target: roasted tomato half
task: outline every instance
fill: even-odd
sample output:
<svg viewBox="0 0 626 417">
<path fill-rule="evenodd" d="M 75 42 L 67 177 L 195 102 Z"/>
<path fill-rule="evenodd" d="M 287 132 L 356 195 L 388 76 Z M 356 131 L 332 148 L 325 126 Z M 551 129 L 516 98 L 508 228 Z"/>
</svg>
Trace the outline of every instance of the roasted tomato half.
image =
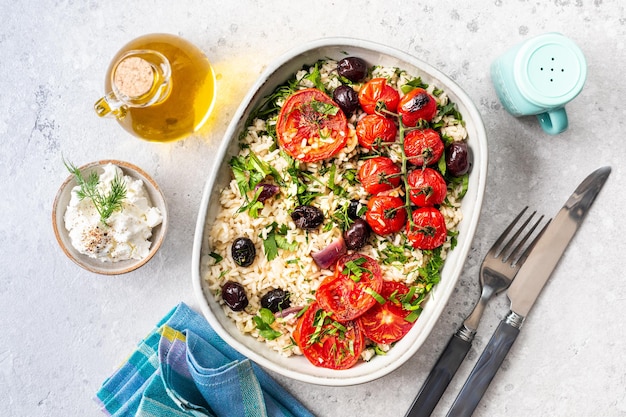
<svg viewBox="0 0 626 417">
<path fill-rule="evenodd" d="M 384 281 L 380 294 L 384 300 L 383 304 L 378 303 L 357 319 L 361 328 L 367 338 L 377 343 L 384 344 L 390 344 L 399 340 L 406 335 L 412 327 L 417 317 L 418 312 L 413 310 L 413 303 L 418 298 L 414 295 L 409 297 L 410 288 L 403 283 L 390 281 Z"/>
<path fill-rule="evenodd" d="M 434 98 L 425 90 L 421 88 L 415 88 L 400 99 L 397 110 L 404 125 L 408 127 L 414 127 L 422 120 L 429 122 L 433 119 L 437 112 L 437 104 Z"/>
<path fill-rule="evenodd" d="M 399 94 L 394 88 L 387 84 L 387 80 L 384 78 L 374 78 L 363 85 L 359 92 L 358 96 L 361 107 L 367 114 L 374 114 L 378 110 L 383 108 L 391 112 L 395 113 L 400 99 Z"/>
<path fill-rule="evenodd" d="M 326 159 L 335 155 L 345 147 L 348 137 L 348 126 L 346 116 L 337 104 L 329 97 L 319 90 L 312 88 L 298 91 L 290 96 L 286 101 L 280 111 L 277 122 L 276 129 L 279 144 L 288 154 L 297 159 L 306 162 L 313 162 Z"/>
<path fill-rule="evenodd" d="M 413 225 L 409 222 L 406 227 L 406 231 L 407 237 L 414 248 L 425 250 L 432 250 L 444 244 L 447 236 L 447 229 L 443 214 L 437 209 L 433 207 L 424 207 L 413 211 L 412 214 Z"/>
<path fill-rule="evenodd" d="M 412 170 L 407 176 L 407 180 L 410 190 L 410 198 L 413 203 L 420 207 L 440 205 L 445 199 L 447 192 L 447 185 L 445 180 L 439 172 L 431 168 L 426 167 Z"/>
<path fill-rule="evenodd" d="M 341 323 L 335 320 L 334 314 L 321 308 L 317 302 L 313 302 L 298 320 L 292 336 L 306 358 L 315 366 L 333 369 L 348 369 L 356 364 L 364 347 L 364 337 L 362 331 L 354 321 L 350 321 Z"/>
<path fill-rule="evenodd" d="M 404 201 L 400 197 L 385 195 L 376 195 L 371 197 L 368 203 L 368 209 L 366 213 L 366 221 L 374 232 L 380 236 L 398 232 L 404 228 L 407 220 L 407 214 Z"/>
<path fill-rule="evenodd" d="M 395 124 L 390 118 L 377 114 L 369 114 L 359 120 L 356 126 L 356 133 L 359 144 L 365 148 L 370 149 L 374 148 L 379 149 L 383 145 L 395 142 L 397 133 L 397 128 Z"/>
<path fill-rule="evenodd" d="M 360 168 L 358 172 L 358 178 L 365 190 L 372 195 L 398 187 L 401 181 L 401 168 L 389 158 L 380 156 L 366 160 Z"/>
<path fill-rule="evenodd" d="M 374 295 L 378 293 L 382 286 L 382 276 L 379 264 L 373 259 L 365 255 L 357 253 L 341 256 L 336 264 L 334 275 L 326 278 L 320 285 L 316 292 L 316 300 L 323 309 L 332 312 L 335 319 L 341 322 L 352 320 L 361 315 L 376 303 Z"/>
<path fill-rule="evenodd" d="M 419 129 L 413 130 L 407 133 L 404 139 L 404 149 L 408 161 L 417 166 L 427 166 L 435 163 L 442 157 L 444 150 L 444 144 L 439 134 L 433 129 L 428 128 L 423 130 Z"/>
</svg>

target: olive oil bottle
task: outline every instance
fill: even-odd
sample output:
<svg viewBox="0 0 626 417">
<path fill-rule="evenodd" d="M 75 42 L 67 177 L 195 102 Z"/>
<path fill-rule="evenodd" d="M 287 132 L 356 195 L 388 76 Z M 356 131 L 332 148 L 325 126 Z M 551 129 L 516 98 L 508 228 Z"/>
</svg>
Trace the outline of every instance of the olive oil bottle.
<svg viewBox="0 0 626 417">
<path fill-rule="evenodd" d="M 148 34 L 133 40 L 124 46 L 114 57 L 106 73 L 105 84 L 106 95 L 95 103 L 96 113 L 102 117 L 115 117 L 121 126 L 136 136 L 149 141 L 166 142 L 181 139 L 197 131 L 207 119 L 214 104 L 215 92 L 215 75 L 207 58 L 196 46 L 178 36 L 167 34 Z"/>
</svg>

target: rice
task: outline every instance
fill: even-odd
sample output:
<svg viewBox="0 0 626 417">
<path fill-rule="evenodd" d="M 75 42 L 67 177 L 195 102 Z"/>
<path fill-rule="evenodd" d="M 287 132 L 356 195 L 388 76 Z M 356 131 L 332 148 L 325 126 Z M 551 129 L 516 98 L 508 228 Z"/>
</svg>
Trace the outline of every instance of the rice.
<svg viewBox="0 0 626 417">
<path fill-rule="evenodd" d="M 344 149 L 331 160 L 312 163 L 300 163 L 300 168 L 318 179 L 307 184 L 308 192 L 319 192 L 313 203 L 324 212 L 325 220 L 319 230 L 309 231 L 298 229 L 289 215 L 297 205 L 298 186 L 288 172 L 289 162 L 277 147 L 271 132 L 276 122 L 276 114 L 265 120 L 258 118 L 252 121 L 240 138 L 240 156 L 255 155 L 282 175 L 287 185 L 280 188 L 279 196 L 265 201 L 256 218 L 239 210 L 249 202 L 251 195 L 242 195 L 235 178 L 220 194 L 220 209 L 214 222 L 210 227 L 208 243 L 211 253 L 202 260 L 206 268 L 204 278 L 220 302 L 221 286 L 228 281 L 239 282 L 245 289 L 249 303 L 245 310 L 237 312 L 224 305 L 224 313 L 232 319 L 241 332 L 266 343 L 273 349 L 286 356 L 302 353 L 291 337 L 297 319 L 295 313 L 277 319 L 271 326 L 281 334 L 273 340 L 267 340 L 261 336 L 253 320 L 261 307 L 260 298 L 269 291 L 279 288 L 289 292 L 291 306 L 307 306 L 315 297 L 315 291 L 325 277 L 334 274 L 331 270 L 319 268 L 309 255 L 322 249 L 342 235 L 341 229 L 333 226 L 331 218 L 336 209 L 351 199 L 357 199 L 363 204 L 367 203 L 368 195 L 359 184 L 354 184 L 349 177 L 350 170 L 357 170 L 363 162 L 357 157 L 364 151 L 358 145 L 354 126 L 364 114 L 360 111 L 349 119 L 348 143 Z M 384 279 L 422 286 L 425 292 L 431 289 L 433 282 L 423 282 L 420 272 L 436 255 L 443 260 L 454 243 L 454 234 L 462 217 L 460 206 L 463 188 L 461 184 L 448 189 L 446 201 L 439 208 L 444 216 L 449 233 L 446 243 L 437 252 L 412 249 L 402 234 L 382 237 L 372 233 L 368 245 L 358 251 L 380 261 Z M 336 71 L 337 62 L 326 60 L 313 67 L 299 71 L 294 75 L 299 88 L 315 87 L 308 77 L 317 67 L 322 84 L 331 92 L 342 83 Z M 239 267 L 232 258 L 230 248 L 237 237 L 248 237 L 254 244 L 258 254 L 250 267 Z M 274 259 L 268 260 L 264 251 L 264 243 L 273 231 L 272 224 L 286 225 L 285 240 L 294 246 L 294 250 L 281 249 Z M 400 87 L 416 78 L 402 69 L 386 67 L 373 67 L 370 78 L 383 77 L 402 94 Z M 454 116 L 448 115 L 433 121 L 441 124 L 440 133 L 453 141 L 464 141 L 468 138 L 463 122 Z M 337 195 L 327 185 L 333 173 L 335 184 L 347 191 L 347 195 Z M 449 100 L 444 91 L 434 95 L 440 106 L 448 105 Z M 401 149 L 394 144 L 389 155 L 394 161 L 400 161 Z M 389 256 L 391 248 L 401 248 L 396 262 Z M 431 93 L 436 92 L 436 86 L 431 85 L 426 89 Z M 364 359 L 373 356 L 371 350 L 363 354 Z M 356 91 L 361 85 L 354 85 Z"/>
</svg>

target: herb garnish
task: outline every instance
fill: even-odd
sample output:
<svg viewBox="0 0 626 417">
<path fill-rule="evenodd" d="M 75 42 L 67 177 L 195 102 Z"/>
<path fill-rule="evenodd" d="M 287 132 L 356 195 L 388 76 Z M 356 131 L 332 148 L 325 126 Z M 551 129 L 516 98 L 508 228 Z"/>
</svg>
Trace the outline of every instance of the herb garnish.
<svg viewBox="0 0 626 417">
<path fill-rule="evenodd" d="M 430 291 L 434 285 L 438 283 L 441 277 L 440 272 L 444 262 L 441 256 L 441 246 L 435 249 L 430 251 L 424 249 L 424 254 L 430 257 L 426 265 L 418 269 L 421 280 L 424 282 L 426 291 Z"/>
<path fill-rule="evenodd" d="M 385 298 L 381 296 L 378 292 L 374 291 L 372 288 L 368 287 L 364 289 L 364 292 L 368 294 L 374 298 L 378 303 L 382 305 L 386 302 Z"/>
<path fill-rule="evenodd" d="M 333 116 L 337 114 L 340 108 L 330 103 L 321 102 L 316 100 L 312 100 L 310 104 L 311 108 L 316 112 L 322 115 L 327 116 Z"/>
<path fill-rule="evenodd" d="M 373 275 L 370 270 L 361 266 L 367 262 L 366 258 L 360 257 L 349 261 L 344 264 L 344 268 L 341 274 L 346 275 L 350 278 L 355 282 L 359 282 L 361 279 L 363 274 L 366 273 Z"/>
<path fill-rule="evenodd" d="M 345 197 L 349 194 L 345 189 L 335 182 L 335 178 L 337 165 L 331 164 L 329 171 L 329 178 L 327 183 L 327 187 L 337 196 L 341 196 Z"/>
<path fill-rule="evenodd" d="M 246 202 L 239 208 L 238 212 L 248 211 L 252 218 L 258 217 L 258 211 L 264 207 L 262 203 L 257 200 L 262 190 L 254 188 L 263 181 L 266 177 L 271 175 L 280 186 L 284 186 L 284 181 L 281 175 L 276 169 L 266 162 L 261 160 L 256 154 L 251 152 L 244 156 L 234 156 L 229 162 L 240 193 L 244 197 Z M 248 193 L 254 191 L 253 199 L 250 199 Z"/>
<path fill-rule="evenodd" d="M 293 251 L 297 250 L 297 242 L 287 242 L 286 236 L 288 229 L 287 225 L 284 224 L 279 226 L 276 222 L 274 222 L 265 228 L 269 227 L 269 232 L 263 242 L 264 251 L 268 261 L 272 260 L 278 256 L 278 249 Z"/>
<path fill-rule="evenodd" d="M 400 88 L 404 95 L 416 88 L 421 88 L 425 89 L 428 88 L 428 84 L 424 83 L 421 79 L 421 77 L 418 77 L 411 80 L 405 84 Z"/>
<path fill-rule="evenodd" d="M 215 252 L 211 252 L 210 254 L 209 252 L 209 256 L 213 258 L 215 262 L 213 263 L 216 264 L 220 263 L 223 259 L 223 257 L 219 254 Z"/>
<path fill-rule="evenodd" d="M 404 264 L 408 262 L 409 258 L 406 254 L 404 246 L 396 246 L 388 242 L 380 252 L 381 258 L 381 262 L 386 265 L 390 265 L 395 263 Z"/>
<path fill-rule="evenodd" d="M 348 211 L 350 206 L 350 202 L 351 201 L 347 200 L 343 202 L 343 204 L 339 205 L 336 209 L 331 215 L 331 221 L 326 224 L 323 230 L 328 231 L 334 227 L 338 227 L 344 233 L 355 221 L 348 215 Z M 366 206 L 363 205 L 357 214 L 358 217 L 362 216 L 366 210 Z"/>
<path fill-rule="evenodd" d="M 347 332 L 347 328 L 342 324 L 332 319 L 332 313 L 324 311 L 323 309 L 318 309 L 315 314 L 313 322 L 313 326 L 315 327 L 315 331 L 311 334 L 307 343 L 310 346 L 323 340 L 323 337 L 327 335 L 332 336 L 338 333 L 340 337 Z"/>
<path fill-rule="evenodd" d="M 123 207 L 122 203 L 126 196 L 126 186 L 124 181 L 116 174 L 111 184 L 111 189 L 105 194 L 98 186 L 100 182 L 98 174 L 93 170 L 85 180 L 80 170 L 75 165 L 64 160 L 64 164 L 70 173 L 74 174 L 77 183 L 79 187 L 77 194 L 80 200 L 87 198 L 91 200 L 100 216 L 100 221 L 105 224 L 114 211 L 122 211 Z"/>
<path fill-rule="evenodd" d="M 404 295 L 400 301 L 403 309 L 411 312 L 405 317 L 405 321 L 412 323 L 416 321 L 421 313 L 422 310 L 421 305 L 425 298 L 425 294 L 422 290 L 418 295 L 416 295 L 418 288 L 415 286 L 411 286 L 409 292 Z"/>
<path fill-rule="evenodd" d="M 282 333 L 273 329 L 271 326 L 275 321 L 275 317 L 271 310 L 265 308 L 261 308 L 258 315 L 253 317 L 253 320 L 257 329 L 262 337 L 268 340 L 273 340 L 279 337 Z"/>
<path fill-rule="evenodd" d="M 319 63 L 322 61 L 319 61 L 315 63 L 315 64 L 312 71 L 303 78 L 303 79 L 311 81 L 315 86 L 316 88 L 325 93 L 326 93 L 326 88 L 322 82 L 321 79 L 321 73 L 319 69 Z"/>
<path fill-rule="evenodd" d="M 311 180 L 314 178 L 319 181 L 309 173 L 300 169 L 300 162 L 283 152 L 280 153 L 288 162 L 287 172 L 291 178 L 291 180 L 296 186 L 296 194 L 295 196 L 299 205 L 308 205 L 317 197 L 323 195 L 323 193 L 315 191 L 308 191 L 308 185 L 305 181 L 305 179 Z"/>
</svg>

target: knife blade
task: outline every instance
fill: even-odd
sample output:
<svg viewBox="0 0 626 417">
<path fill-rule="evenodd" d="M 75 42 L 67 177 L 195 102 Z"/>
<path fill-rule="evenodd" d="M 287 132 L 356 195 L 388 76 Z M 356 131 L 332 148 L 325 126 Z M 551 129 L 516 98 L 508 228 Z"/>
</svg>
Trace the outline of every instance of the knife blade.
<svg viewBox="0 0 626 417">
<path fill-rule="evenodd" d="M 446 417 L 471 416 L 498 370 L 520 331 L 523 322 L 576 232 L 611 172 L 611 168 L 607 166 L 598 169 L 589 175 L 576 189 L 545 230 L 542 237 L 537 241 L 528 258 L 521 268 L 507 292 L 511 304 L 509 313 L 500 323 L 462 388 Z"/>
</svg>

